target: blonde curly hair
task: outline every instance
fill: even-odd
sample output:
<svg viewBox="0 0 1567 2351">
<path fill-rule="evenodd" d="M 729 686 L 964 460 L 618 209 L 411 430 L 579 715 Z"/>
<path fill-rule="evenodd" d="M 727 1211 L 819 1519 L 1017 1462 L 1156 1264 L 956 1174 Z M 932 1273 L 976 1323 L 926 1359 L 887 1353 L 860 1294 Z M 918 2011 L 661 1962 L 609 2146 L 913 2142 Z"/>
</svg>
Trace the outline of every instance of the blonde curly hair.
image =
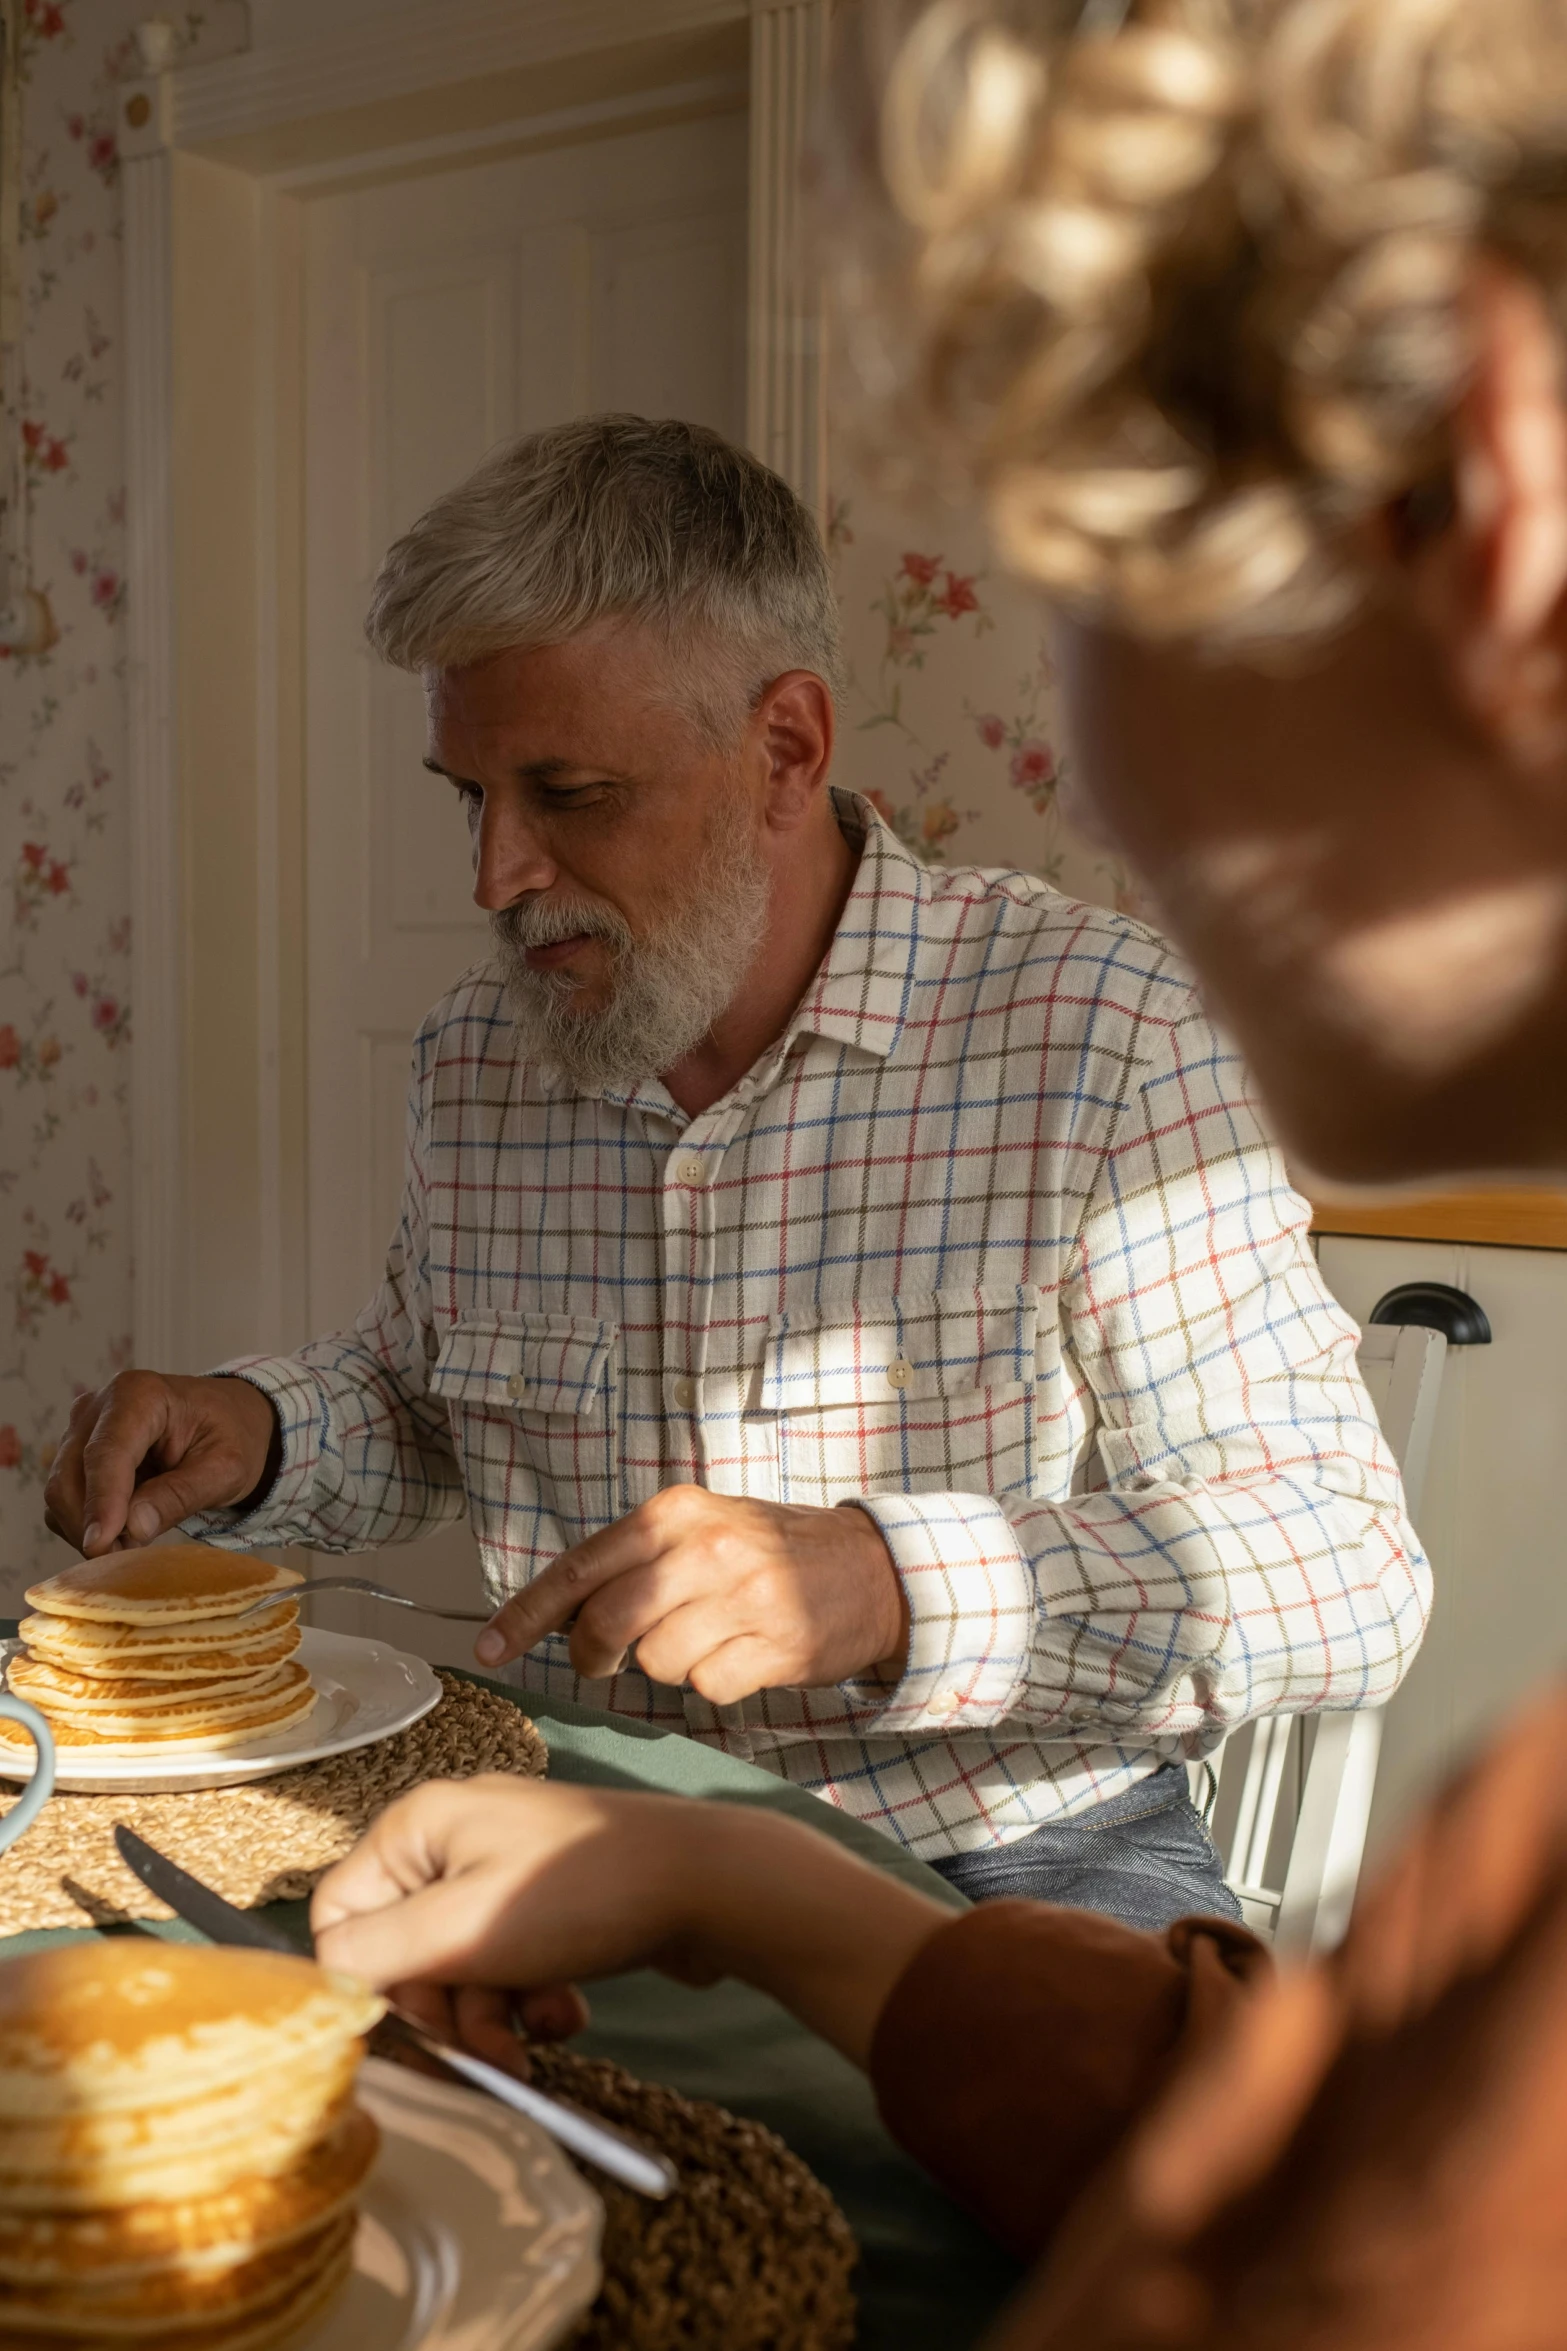
<svg viewBox="0 0 1567 2351">
<path fill-rule="evenodd" d="M 826 241 L 837 337 L 857 388 L 863 442 L 882 478 L 901 470 L 981 497 L 1004 560 L 1059 602 L 1146 634 L 1244 648 L 1317 635 L 1356 609 L 1372 572 L 1364 523 L 1382 509 L 1440 513 L 1448 474 L 1448 427 L 1466 375 L 1461 286 L 1479 250 L 1506 255 L 1537 279 L 1558 316 L 1567 286 L 1567 0 L 866 0 L 857 51 L 839 62 L 837 121 L 823 165 L 836 228 Z"/>
</svg>

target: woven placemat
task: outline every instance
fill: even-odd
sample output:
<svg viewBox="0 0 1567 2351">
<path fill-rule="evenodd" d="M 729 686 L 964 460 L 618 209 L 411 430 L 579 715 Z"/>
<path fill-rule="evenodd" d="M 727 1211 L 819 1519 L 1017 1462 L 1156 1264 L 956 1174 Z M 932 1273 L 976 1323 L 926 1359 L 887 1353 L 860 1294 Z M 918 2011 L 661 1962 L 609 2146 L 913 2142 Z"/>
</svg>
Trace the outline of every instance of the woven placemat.
<svg viewBox="0 0 1567 2351">
<path fill-rule="evenodd" d="M 616 2065 L 553 2047 L 530 2049 L 532 2077 L 539 2088 L 588 2108 L 658 2147 L 676 2165 L 682 2185 L 665 2203 L 649 2202 L 584 2165 L 606 2207 L 602 2291 L 570 2343 L 571 2351 L 846 2351 L 854 2337 L 857 2304 L 849 2282 L 859 2254 L 847 2222 L 829 2192 L 773 2132 L 719 2108 L 637 2080 Z"/>
<path fill-rule="evenodd" d="M 38 1929 L 170 1916 L 125 1868 L 112 1844 L 112 1826 L 120 1820 L 241 1908 L 304 1897 L 392 1799 L 423 1781 L 498 1771 L 539 1778 L 548 1763 L 544 1737 L 515 1704 L 498 1693 L 442 1672 L 442 1701 L 416 1725 L 385 1740 L 268 1780 L 228 1788 L 145 1795 L 56 1794 L 35 1823 L 0 1860 L 0 1937 Z"/>
</svg>

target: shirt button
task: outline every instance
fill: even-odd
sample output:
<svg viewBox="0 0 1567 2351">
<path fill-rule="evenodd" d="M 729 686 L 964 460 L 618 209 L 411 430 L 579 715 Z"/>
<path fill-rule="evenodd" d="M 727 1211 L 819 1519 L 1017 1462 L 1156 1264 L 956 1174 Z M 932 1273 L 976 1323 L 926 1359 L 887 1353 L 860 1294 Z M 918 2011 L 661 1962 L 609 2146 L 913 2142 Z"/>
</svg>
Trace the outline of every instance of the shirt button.
<svg viewBox="0 0 1567 2351">
<path fill-rule="evenodd" d="M 904 1390 L 912 1375 L 912 1367 L 908 1361 L 900 1356 L 896 1358 L 888 1365 L 886 1375 L 889 1385 L 896 1390 Z"/>
<path fill-rule="evenodd" d="M 507 1394 L 514 1400 L 520 1399 L 524 1392 L 526 1384 L 524 1378 L 520 1373 L 515 1372 L 508 1377 L 506 1384 Z"/>
<path fill-rule="evenodd" d="M 673 1390 L 675 1403 L 681 1410 L 688 1411 L 694 1408 L 697 1400 L 697 1385 L 695 1380 L 688 1376 L 681 1376 L 675 1380 Z"/>
<path fill-rule="evenodd" d="M 959 1710 L 963 1702 L 960 1694 L 949 1690 L 935 1693 L 929 1702 L 928 1711 L 933 1715 L 940 1717 L 950 1716 Z"/>
<path fill-rule="evenodd" d="M 703 1181 L 704 1169 L 703 1161 L 698 1156 L 687 1156 L 680 1161 L 677 1170 L 678 1179 L 683 1184 L 690 1186 L 700 1185 Z"/>
</svg>

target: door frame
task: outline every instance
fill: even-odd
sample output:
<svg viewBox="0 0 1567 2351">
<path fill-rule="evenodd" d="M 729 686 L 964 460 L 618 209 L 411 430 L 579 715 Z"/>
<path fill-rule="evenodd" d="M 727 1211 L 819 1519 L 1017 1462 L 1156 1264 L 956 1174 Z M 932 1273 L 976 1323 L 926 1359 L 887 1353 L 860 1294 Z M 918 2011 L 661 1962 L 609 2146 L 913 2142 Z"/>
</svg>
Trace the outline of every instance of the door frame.
<svg viewBox="0 0 1567 2351">
<path fill-rule="evenodd" d="M 820 512 L 825 496 L 825 415 L 819 300 L 800 262 L 800 161 L 812 105 L 825 73 L 829 0 L 443 0 L 438 32 L 426 3 L 306 41 L 170 66 L 118 90 L 125 196 L 129 746 L 134 1043 L 131 1079 L 133 1342 L 137 1362 L 192 1371 L 234 1352 L 295 1346 L 306 1333 L 306 1091 L 305 1082 L 301 209 L 310 194 L 749 103 L 750 147 L 747 439 Z"/>
</svg>

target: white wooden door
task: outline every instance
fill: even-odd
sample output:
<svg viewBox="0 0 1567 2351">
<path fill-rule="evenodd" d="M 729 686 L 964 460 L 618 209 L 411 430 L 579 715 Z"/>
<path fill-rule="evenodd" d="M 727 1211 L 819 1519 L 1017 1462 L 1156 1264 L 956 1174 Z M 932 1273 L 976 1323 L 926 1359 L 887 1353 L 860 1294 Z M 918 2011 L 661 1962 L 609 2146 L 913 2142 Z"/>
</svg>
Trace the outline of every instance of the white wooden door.
<svg viewBox="0 0 1567 2351">
<path fill-rule="evenodd" d="M 418 681 L 382 669 L 363 644 L 362 623 L 372 577 L 387 544 L 499 439 L 586 411 L 616 408 L 690 417 L 740 438 L 744 424 L 746 123 L 734 113 L 594 140 L 315 200 L 306 229 L 306 768 L 309 1115 L 308 1300 L 314 1332 L 347 1324 L 373 1290 L 398 1208 L 410 1039 L 428 1008 L 485 948 L 486 928 L 473 906 L 466 826 L 450 789 L 426 773 Z M 409 1589 L 477 1590 L 473 1548 L 465 1533 L 378 1557 L 374 1572 Z M 430 1654 L 466 1655 L 466 1637 L 434 1632 Z M 417 1639 L 417 1621 L 397 1613 L 397 1636 Z"/>
</svg>

